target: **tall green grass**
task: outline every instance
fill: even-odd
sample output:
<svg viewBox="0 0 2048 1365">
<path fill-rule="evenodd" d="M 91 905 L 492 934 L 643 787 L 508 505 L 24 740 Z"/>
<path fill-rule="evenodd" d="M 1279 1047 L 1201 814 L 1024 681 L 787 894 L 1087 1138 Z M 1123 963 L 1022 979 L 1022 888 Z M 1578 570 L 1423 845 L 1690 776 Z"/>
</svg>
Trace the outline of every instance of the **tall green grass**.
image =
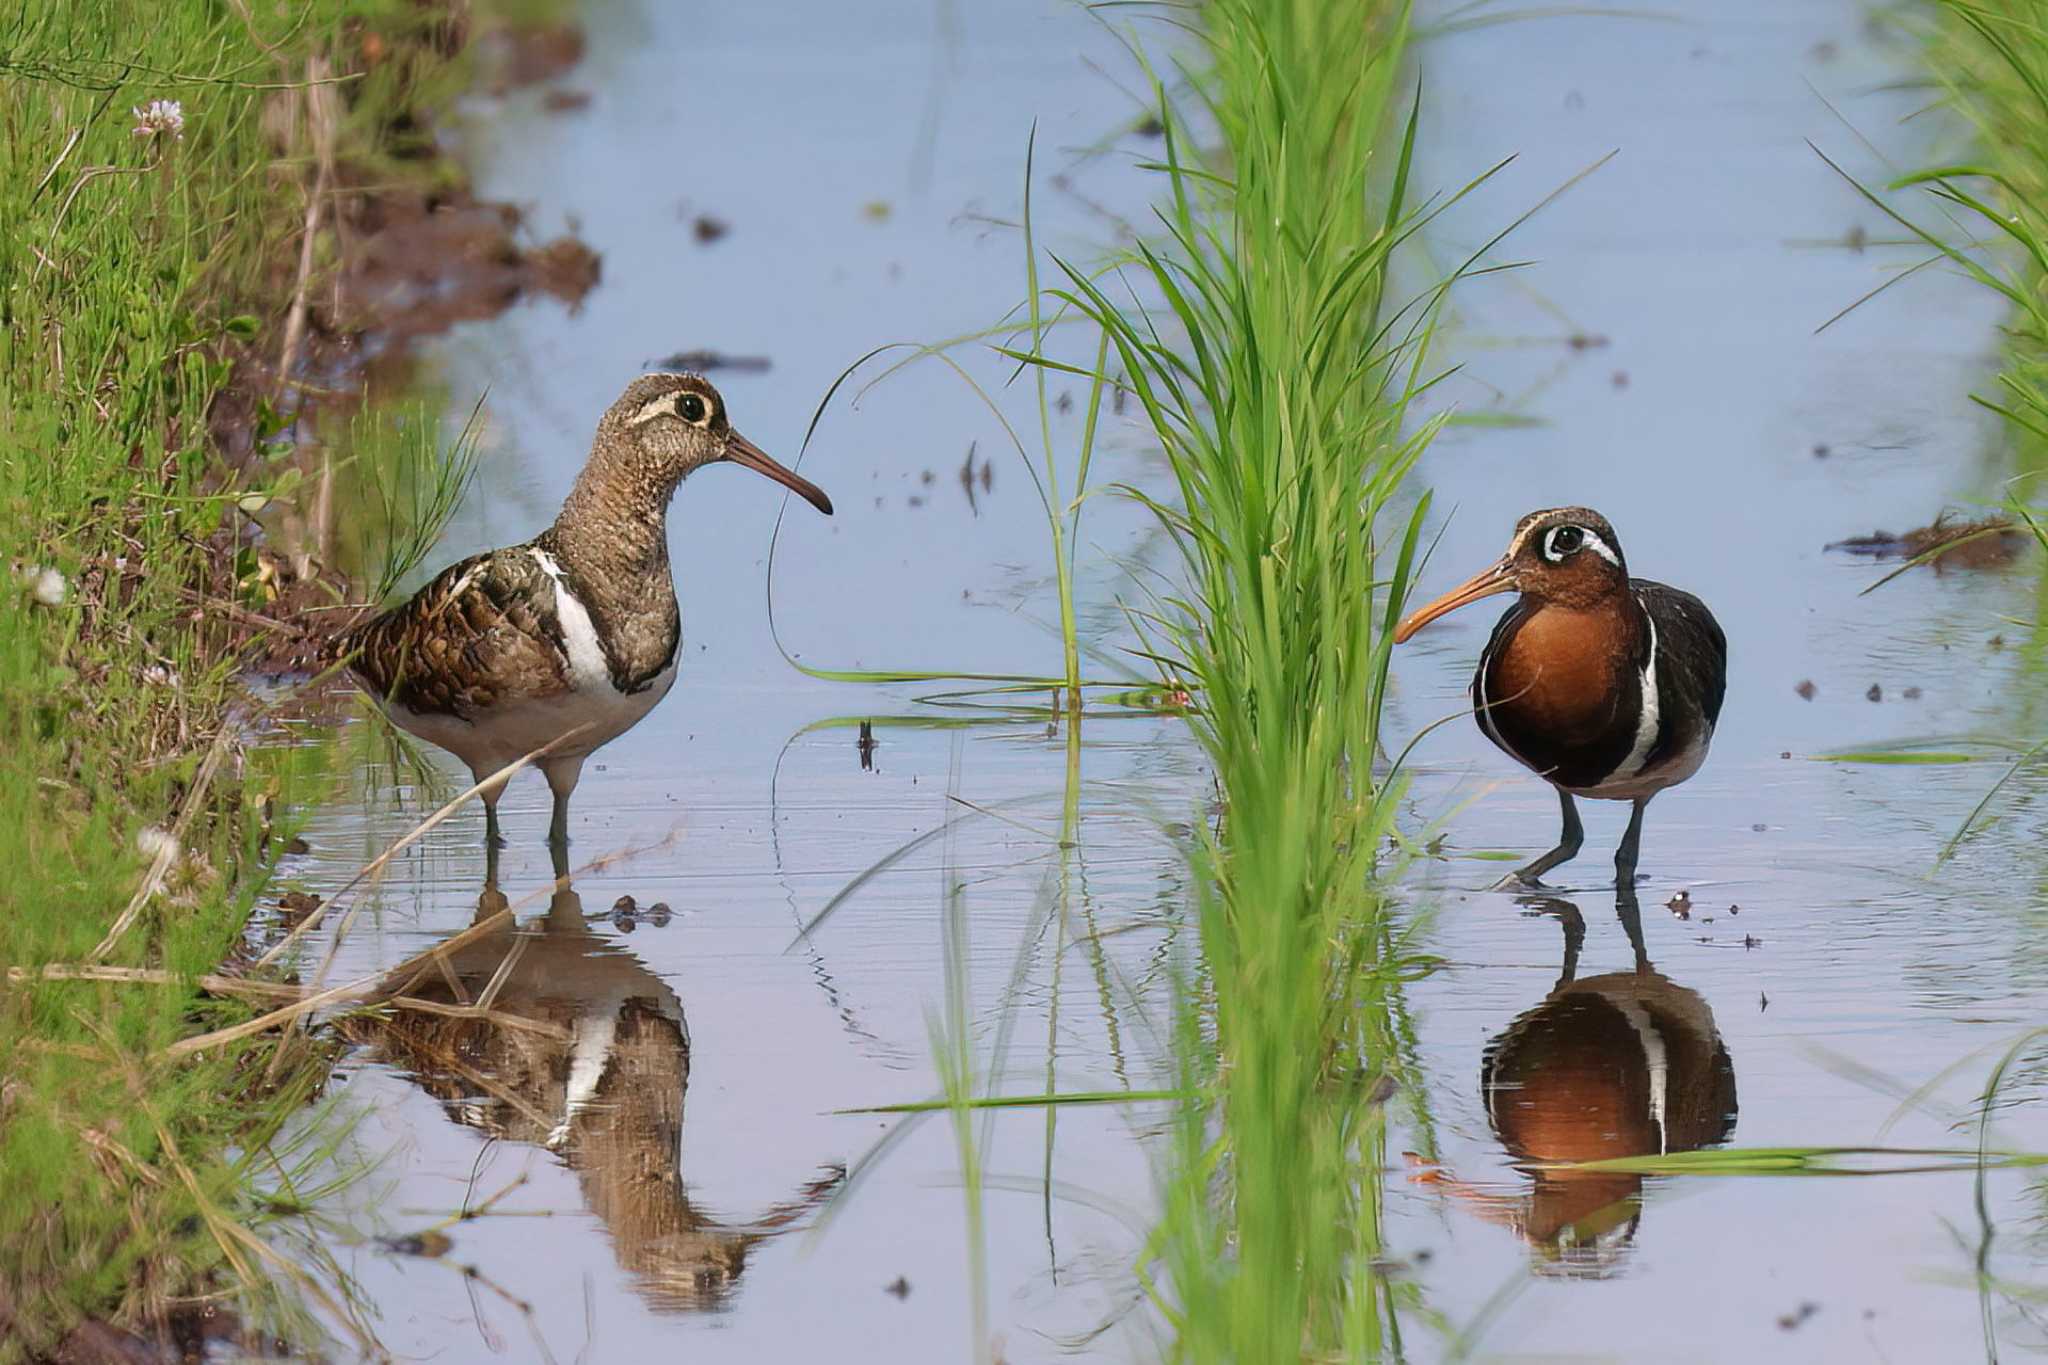
<svg viewBox="0 0 2048 1365">
<path fill-rule="evenodd" d="M 1409 586 L 1427 499 L 1402 505 L 1399 490 L 1438 424 L 1410 422 L 1441 291 L 1397 305 L 1393 258 L 1420 219 L 1409 193 L 1417 115 L 1403 84 L 1411 14 L 1403 2 L 1335 6 L 1303 0 L 1218 0 L 1200 10 L 1209 69 L 1194 80 L 1207 102 L 1191 116 L 1160 96 L 1167 138 L 1161 235 L 1108 280 L 1069 265 L 1061 297 L 1100 326 L 1175 475 L 1180 506 L 1157 509 L 1184 553 L 1190 596 L 1161 602 L 1144 617 L 1160 667 L 1196 690 L 1190 721 L 1218 774 L 1227 808 L 1202 853 L 1208 875 L 1199 908 L 1205 967 L 1183 1023 L 1186 1092 L 1222 1097 L 1185 1106 L 1154 1254 L 1179 1356 L 1192 1360 L 1379 1359 L 1400 1354 L 1401 1293 L 1378 1273 L 1387 1115 L 1404 976 L 1418 970 L 1375 884 L 1378 853 L 1393 830 L 1400 781 L 1378 758 L 1392 628 Z M 1213 131 L 1213 156 L 1196 148 Z"/>
<path fill-rule="evenodd" d="M 2043 524 L 2041 478 L 2048 473 L 2048 0 L 1940 0 L 1922 15 L 1926 62 L 1947 107 L 1971 136 L 1962 157 L 1899 177 L 1888 188 L 1927 196 L 1919 205 L 1902 206 L 1843 175 L 1873 205 L 1960 274 L 2007 302 L 2003 352 L 1994 390 L 1970 398 L 1998 416 L 2015 452 L 2016 475 L 2007 497 L 2007 511 L 2048 550 L 2048 527 Z M 2048 753 L 2048 738 L 2009 746 L 2012 762 L 1943 848 L 1943 858 L 1997 814 L 2011 779 Z"/>
<path fill-rule="evenodd" d="M 307 796 L 323 762 L 314 750 L 264 751 L 235 722 L 238 630 L 269 607 L 243 542 L 244 511 L 291 479 L 284 461 L 226 471 L 208 428 L 242 347 L 277 357 L 314 158 L 290 120 L 311 58 L 342 52 L 363 24 L 421 22 L 396 0 L 322 0 L 281 9 L 187 0 L 80 0 L 11 6 L 0 26 L 0 386 L 0 862 L 0 966 L 103 961 L 168 973 L 168 984 L 0 983 L 0 1360 L 49 1354 L 82 1317 L 142 1323 L 222 1267 L 243 1284 L 293 1276 L 251 1237 L 253 1180 L 282 1173 L 266 1143 L 319 1070 L 280 1069 L 284 1090 L 266 1091 L 238 1048 L 167 1066 L 165 1045 L 246 1013 L 182 982 L 218 967 L 234 951 L 263 877 L 292 831 L 270 815 Z M 183 132 L 137 136 L 133 108 L 161 98 L 182 102 Z M 37 601 L 16 573 L 17 561 L 61 574 L 61 600 Z M 348 116 L 375 147 L 390 111 L 358 98 Z M 176 850 L 157 857 L 137 839 L 151 825 L 169 830 Z"/>
<path fill-rule="evenodd" d="M 2003 347 L 1994 390 L 1970 397 L 1998 417 L 2014 454 L 2015 477 L 2009 489 L 2006 510 L 2048 553 L 2048 523 L 2041 480 L 2048 471 L 2048 0 L 1940 0 L 1922 13 L 1925 61 L 1947 108 L 1971 135 L 1967 151 L 1956 159 L 1898 178 L 1889 189 L 1916 192 L 1934 201 L 1904 208 L 1858 184 L 1867 199 L 1957 272 L 2004 300 Z M 2005 1299 L 2031 1318 L 2043 1292 L 2039 1285 L 2015 1285 L 1995 1274 L 1991 1258 L 1996 1226 L 1987 1192 L 1989 1171 L 2036 1162 L 2040 1157 L 1997 1151 L 1990 1145 L 1993 1119 L 2006 1106 L 2038 1103 L 2038 1096 L 2001 1096 L 2024 1058 L 2039 1066 L 2040 1030 L 2022 1034 L 1991 1072 L 1979 1103 L 1975 1202 L 1980 1231 L 1974 1277 L 1980 1299 L 1985 1356 L 1999 1358 L 1996 1304 Z M 1942 849 L 1944 859 L 2010 802 L 2013 779 L 2048 755 L 2048 736 L 2029 736 L 2004 746 L 2014 757 Z M 2038 606 L 2028 658 L 2038 663 L 2044 643 Z M 2048 1194 L 2048 1183 L 2035 1182 L 2035 1200 Z M 2048 579 L 2035 598 L 2048 603 Z M 2021 727 L 2031 718 L 2027 707 L 2019 711 Z"/>
</svg>

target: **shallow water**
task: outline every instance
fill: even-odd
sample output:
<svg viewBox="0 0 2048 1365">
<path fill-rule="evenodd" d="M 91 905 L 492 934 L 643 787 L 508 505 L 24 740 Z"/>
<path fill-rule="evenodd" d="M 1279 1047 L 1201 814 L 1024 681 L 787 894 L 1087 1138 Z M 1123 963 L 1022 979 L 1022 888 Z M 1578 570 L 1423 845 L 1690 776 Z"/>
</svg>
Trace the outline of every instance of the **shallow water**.
<svg viewBox="0 0 2048 1365">
<path fill-rule="evenodd" d="M 1971 405 L 1996 313 L 1963 283 L 1927 270 L 1817 337 L 1813 328 L 1914 256 L 1809 245 L 1883 224 L 1803 143 L 1808 135 L 1866 179 L 1886 173 L 1823 102 L 1907 160 L 1906 97 L 1871 93 L 1901 69 L 1849 6 L 1754 3 L 1697 24 L 1563 18 L 1476 29 L 1428 44 L 1426 180 L 1450 187 L 1511 151 L 1521 159 L 1440 225 L 1433 254 L 1453 259 L 1613 147 L 1622 154 L 1518 231 L 1503 253 L 1539 263 L 1460 296 L 1451 400 L 1541 418 L 1537 427 L 1453 427 L 1426 459 L 1444 531 L 1425 590 L 1488 562 L 1529 507 L 1586 501 L 1620 527 L 1632 571 L 1701 591 L 1731 636 L 1734 682 L 1709 766 L 1650 809 L 1640 890 L 1643 975 L 1603 880 L 1622 808 L 1589 805 L 1587 851 L 1558 874 L 1569 909 L 1480 891 L 1504 865 L 1465 854 L 1548 847 L 1555 800 L 1459 721 L 1425 739 L 1411 797 L 1417 825 L 1450 815 L 1446 860 L 1422 867 L 1406 898 L 1448 969 L 1410 988 L 1427 1125 L 1403 1136 L 1436 1164 L 1391 1174 L 1390 1249 L 1483 1356 L 1949 1360 L 1984 1351 L 1968 1176 L 1541 1186 L 1514 1165 L 1556 1076 L 1636 1113 L 1654 1088 L 1662 1143 L 1968 1145 L 1971 1095 L 2048 996 L 2034 796 L 1934 876 L 1933 857 L 1999 769 L 1844 765 L 1813 756 L 1882 739 L 2028 729 L 2022 627 L 2036 575 L 1914 574 L 1861 598 L 1877 570 L 1821 546 L 1995 489 L 1994 432 Z M 734 470 L 710 470 L 681 490 L 671 522 L 687 644 L 684 678 L 653 717 L 590 764 L 574 808 L 574 896 L 546 900 L 545 788 L 515 784 L 497 886 L 535 927 L 479 939 L 434 990 L 492 997 L 522 1028 L 395 1028 L 352 1055 L 338 1092 L 364 1114 L 356 1141 L 391 1158 L 350 1196 L 358 1229 L 398 1236 L 514 1185 L 435 1262 L 345 1233 L 328 1238 L 398 1355 L 641 1358 L 953 1360 L 971 1352 L 974 1293 L 958 1153 L 944 1119 L 914 1127 L 816 1227 L 816 1207 L 891 1121 L 835 1111 L 936 1095 L 949 950 L 964 963 L 976 1064 L 1013 1091 L 1161 1086 L 1173 984 L 1193 953 L 1181 823 L 1203 817 L 1210 784 L 1177 719 L 1103 718 L 1071 738 L 1027 717 L 941 730 L 886 722 L 988 717 L 800 676 L 776 657 L 762 591 L 779 490 Z M 1040 238 L 1085 260 L 1152 191 L 1117 43 L 1076 7 L 805 6 L 804 18 L 593 2 L 582 112 L 548 114 L 538 92 L 474 105 L 466 132 L 485 194 L 525 203 L 543 232 L 573 218 L 604 258 L 605 282 L 574 317 L 534 307 L 462 331 L 438 355 L 458 408 L 491 387 L 487 466 L 442 558 L 531 535 L 575 476 L 596 415 L 638 368 L 678 349 L 770 357 L 767 372 L 713 371 L 741 429 L 792 458 L 820 393 L 872 345 L 974 331 L 1023 295 L 1019 200 L 1025 138 L 1037 118 Z M 928 364 L 829 414 L 804 464 L 841 510 L 788 509 L 774 566 L 775 620 L 789 648 L 820 666 L 1050 671 L 1058 664 L 1043 517 L 1029 478 L 971 391 Z M 1148 1354 L 1155 1334 L 1131 1268 L 1151 1213 L 1150 1106 L 1011 1113 L 983 1124 L 989 1330 L 1007 1360 Z M 480 818 L 465 813 L 409 855 L 339 951 L 335 980 L 378 972 L 472 923 L 486 885 Z M 1098 673 L 1119 671 L 1116 597 L 1137 600 L 1167 552 L 1128 503 L 1091 503 L 1080 561 Z M 323 810 L 298 874 L 318 891 L 406 830 L 437 798 L 370 764 L 366 795 Z M 1455 710 L 1492 614 L 1479 609 L 1435 625 L 1399 659 L 1396 734 Z M 2038 1286 L 2037 1195 L 1993 1178 L 1994 1269 Z M 1119 424 L 1097 482 L 1160 477 L 1139 431 Z M 882 858 L 928 834 L 804 939 L 798 928 Z M 2000 1141 L 2042 1148 L 2038 1108 L 2005 1115 Z M 2008 1306 L 1990 1317 L 2008 1347 L 2037 1339 Z M 1572 983 L 1559 984 L 1573 918 L 1584 926 Z M 1410 1324 L 1414 1359 L 1454 1351 Z M 847 720 L 877 720 L 868 764 Z M 959 480 L 971 442 L 991 484 Z M 699 213 L 732 229 L 700 244 Z"/>
</svg>

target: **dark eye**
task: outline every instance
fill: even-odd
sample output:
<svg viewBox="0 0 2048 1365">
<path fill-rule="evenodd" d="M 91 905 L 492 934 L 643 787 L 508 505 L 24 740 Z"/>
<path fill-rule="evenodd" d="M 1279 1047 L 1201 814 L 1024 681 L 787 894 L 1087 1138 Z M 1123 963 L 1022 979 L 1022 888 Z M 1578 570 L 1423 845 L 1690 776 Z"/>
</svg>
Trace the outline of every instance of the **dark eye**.
<svg viewBox="0 0 2048 1365">
<path fill-rule="evenodd" d="M 702 424 L 707 413 L 707 406 L 703 398 L 693 393 L 686 393 L 678 400 L 677 411 L 683 420 L 692 424 Z"/>
<path fill-rule="evenodd" d="M 1554 560 L 1560 560 L 1580 550 L 1584 543 L 1584 533 L 1578 526 L 1566 525 L 1554 529 L 1550 534 L 1548 546 L 1549 557 Z"/>
</svg>

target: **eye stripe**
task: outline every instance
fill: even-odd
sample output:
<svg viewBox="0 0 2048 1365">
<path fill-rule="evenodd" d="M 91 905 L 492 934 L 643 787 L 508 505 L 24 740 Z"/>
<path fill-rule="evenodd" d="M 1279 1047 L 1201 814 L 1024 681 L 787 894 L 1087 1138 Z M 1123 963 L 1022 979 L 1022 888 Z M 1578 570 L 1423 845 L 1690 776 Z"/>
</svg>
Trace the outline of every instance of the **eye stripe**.
<svg viewBox="0 0 2048 1365">
<path fill-rule="evenodd" d="M 1543 557 L 1553 563 L 1560 563 L 1581 549 L 1589 549 L 1619 568 L 1620 562 L 1618 554 L 1596 533 L 1582 526 L 1567 523 L 1552 527 L 1543 535 L 1542 550 Z M 1560 548 L 1558 542 L 1569 532 L 1576 540 L 1568 547 Z"/>
</svg>

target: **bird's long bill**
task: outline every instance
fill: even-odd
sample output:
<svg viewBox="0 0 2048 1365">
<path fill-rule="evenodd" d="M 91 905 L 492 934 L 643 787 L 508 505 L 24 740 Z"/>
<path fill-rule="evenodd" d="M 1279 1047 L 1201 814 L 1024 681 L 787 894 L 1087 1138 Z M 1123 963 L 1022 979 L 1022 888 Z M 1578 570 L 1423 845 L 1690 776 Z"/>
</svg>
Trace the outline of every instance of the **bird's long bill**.
<svg viewBox="0 0 2048 1365">
<path fill-rule="evenodd" d="M 833 506 L 828 496 L 815 485 L 781 464 L 737 432 L 731 432 L 727 448 L 726 458 L 766 476 L 792 490 L 826 515 L 833 514 Z"/>
<path fill-rule="evenodd" d="M 1482 598 L 1516 590 L 1517 585 L 1509 563 L 1503 560 L 1473 576 L 1452 590 L 1411 613 L 1398 624 L 1393 637 L 1396 643 L 1403 643 L 1432 621 Z"/>
</svg>

